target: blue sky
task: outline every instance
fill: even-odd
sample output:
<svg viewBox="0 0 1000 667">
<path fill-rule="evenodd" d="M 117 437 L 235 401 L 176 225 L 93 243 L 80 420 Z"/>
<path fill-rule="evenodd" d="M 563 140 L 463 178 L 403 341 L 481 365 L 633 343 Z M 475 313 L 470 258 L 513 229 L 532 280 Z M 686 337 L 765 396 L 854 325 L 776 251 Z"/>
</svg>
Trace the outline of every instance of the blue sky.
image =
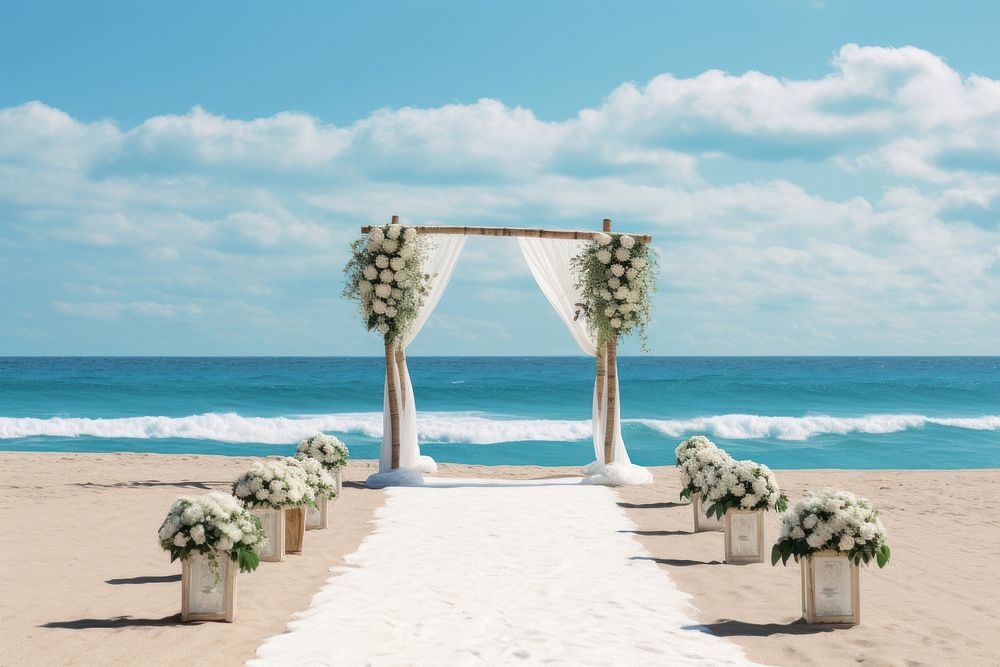
<svg viewBox="0 0 1000 667">
<path fill-rule="evenodd" d="M 1000 64 L 993 29 L 1000 21 L 997 3 L 788 2 L 306 3 L 3 3 L 0 14 L 0 354 L 379 354 L 379 340 L 364 332 L 339 294 L 346 246 L 360 225 L 399 213 L 406 222 L 591 228 L 611 216 L 619 227 L 652 232 L 663 257 L 651 350 L 659 354 L 996 354 L 1000 349 Z M 414 354 L 576 353 L 571 340 L 534 286 L 511 242 L 473 239 L 439 308 L 411 349 Z"/>
</svg>

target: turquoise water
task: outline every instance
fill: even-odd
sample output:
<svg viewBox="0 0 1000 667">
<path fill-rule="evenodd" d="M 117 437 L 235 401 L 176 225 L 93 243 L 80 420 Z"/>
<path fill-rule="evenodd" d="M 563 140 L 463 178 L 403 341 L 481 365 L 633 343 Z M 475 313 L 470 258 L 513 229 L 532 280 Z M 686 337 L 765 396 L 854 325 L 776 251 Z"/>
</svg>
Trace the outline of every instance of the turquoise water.
<svg viewBox="0 0 1000 667">
<path fill-rule="evenodd" d="M 865 358 L 702 358 L 628 357 L 620 359 L 623 433 L 633 461 L 645 465 L 671 464 L 675 443 L 691 434 L 704 433 L 739 458 L 752 458 L 777 468 L 945 468 L 1000 467 L 1000 357 Z M 355 458 L 375 458 L 381 432 L 382 358 L 156 358 L 0 358 L 0 450 L 101 452 L 120 451 L 254 455 L 290 452 L 299 436 L 317 430 L 335 433 L 348 443 Z M 593 459 L 589 419 L 594 361 L 583 357 L 419 357 L 408 360 L 418 402 L 421 449 L 439 461 L 488 464 L 584 465 Z"/>
</svg>

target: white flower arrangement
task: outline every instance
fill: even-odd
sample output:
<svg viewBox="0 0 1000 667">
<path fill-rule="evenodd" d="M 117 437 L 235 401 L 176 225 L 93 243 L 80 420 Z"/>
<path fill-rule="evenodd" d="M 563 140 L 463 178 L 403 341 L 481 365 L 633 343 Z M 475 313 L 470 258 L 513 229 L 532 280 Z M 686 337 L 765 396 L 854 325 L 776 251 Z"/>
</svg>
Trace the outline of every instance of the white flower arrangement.
<svg viewBox="0 0 1000 667">
<path fill-rule="evenodd" d="M 427 237 L 418 235 L 416 229 L 397 224 L 392 224 L 381 227 L 373 226 L 368 235 L 352 243 L 351 256 L 345 268 L 346 282 L 342 295 L 357 302 L 368 330 L 379 332 L 389 343 L 404 335 L 412 325 L 427 292 L 432 276 L 423 272 L 422 267 L 428 252 Z"/>
<path fill-rule="evenodd" d="M 250 508 L 282 509 L 315 503 L 315 494 L 308 484 L 306 471 L 297 465 L 291 465 L 284 459 L 266 459 L 252 464 L 245 474 L 236 480 L 233 485 L 233 495 Z"/>
<path fill-rule="evenodd" d="M 329 499 L 336 497 L 336 481 L 330 474 L 320 461 L 299 452 L 294 458 L 287 460 L 291 463 L 293 460 L 297 466 L 303 469 L 306 474 L 306 482 L 312 490 L 315 496 L 325 495 Z"/>
<path fill-rule="evenodd" d="M 782 512 L 787 509 L 787 497 L 781 493 L 775 477 L 768 467 L 748 460 L 742 461 L 731 461 L 729 465 L 719 470 L 704 493 L 704 505 L 706 515 L 722 518 L 728 509 L 759 510 L 769 511 L 774 510 Z"/>
<path fill-rule="evenodd" d="M 203 496 L 191 498 L 182 498 L 174 502 L 160 528 L 158 534 L 160 545 L 171 554 L 171 561 L 188 559 L 191 553 L 200 553 L 207 556 L 213 572 L 218 579 L 218 554 L 224 554 L 237 563 L 242 572 L 254 571 L 259 563 L 258 549 L 264 545 L 265 537 L 259 519 L 246 509 L 231 495 L 220 492 L 213 492 Z"/>
<path fill-rule="evenodd" d="M 705 438 L 709 445 L 700 443 L 684 455 L 683 461 L 679 462 L 682 489 L 680 493 L 680 498 L 691 498 L 694 493 L 700 493 L 702 498 L 706 498 L 711 490 L 716 487 L 723 473 L 732 466 L 733 460 L 725 451 L 717 447 Z"/>
<path fill-rule="evenodd" d="M 349 456 L 349 451 L 346 445 L 339 439 L 333 436 L 320 433 L 301 440 L 297 446 L 297 455 L 301 454 L 317 460 L 329 470 L 346 467 Z"/>
<path fill-rule="evenodd" d="M 678 445 L 675 450 L 676 466 L 681 466 L 689 457 L 694 455 L 697 450 L 705 448 L 716 448 L 715 444 L 705 436 L 697 435 L 689 438 Z"/>
<path fill-rule="evenodd" d="M 648 243 L 624 234 L 608 234 L 603 232 L 597 234 L 572 261 L 576 285 L 583 293 L 583 302 L 578 305 L 577 318 L 583 312 L 590 330 L 596 335 L 599 346 L 614 337 L 629 335 L 638 331 L 642 341 L 642 347 L 646 350 L 646 328 L 650 320 L 651 298 L 655 289 L 657 265 L 655 253 Z"/>
<path fill-rule="evenodd" d="M 848 492 L 825 490 L 808 496 L 783 515 L 780 537 L 772 549 L 771 562 L 775 565 L 780 559 L 784 565 L 792 557 L 797 562 L 801 557 L 828 550 L 844 553 L 855 563 L 869 563 L 873 558 L 881 569 L 890 559 L 890 549 L 886 541 L 886 534 L 878 512 L 868 500 Z"/>
</svg>

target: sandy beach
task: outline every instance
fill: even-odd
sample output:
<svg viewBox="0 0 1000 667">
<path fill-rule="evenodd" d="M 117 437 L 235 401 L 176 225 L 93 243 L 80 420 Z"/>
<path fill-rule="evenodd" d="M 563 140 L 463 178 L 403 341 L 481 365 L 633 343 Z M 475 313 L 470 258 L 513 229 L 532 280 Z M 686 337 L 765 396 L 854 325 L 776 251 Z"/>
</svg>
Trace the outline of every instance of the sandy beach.
<svg viewBox="0 0 1000 667">
<path fill-rule="evenodd" d="M 1 664 L 206 663 L 236 665 L 252 657 L 263 639 L 281 632 L 295 611 L 303 610 L 329 575 L 327 571 L 360 545 L 385 494 L 361 486 L 376 464 L 371 461 L 352 461 L 347 471 L 343 496 L 332 505 L 331 530 L 309 532 L 305 554 L 239 577 L 237 623 L 180 624 L 179 568 L 157 544 L 154 533 L 173 498 L 223 488 L 252 460 L 237 457 L 139 454 L 46 454 L 0 453 L 6 483 L 0 491 L 0 515 L 9 527 L 0 556 L 5 585 L 0 605 Z M 722 533 L 691 534 L 691 506 L 677 502 L 676 472 L 671 468 L 654 468 L 654 485 L 618 488 L 617 497 L 636 527 L 634 536 L 683 592 L 690 594 L 696 620 L 741 646 L 752 661 L 775 664 L 994 664 L 1000 661 L 1000 585 L 992 572 L 1000 546 L 1000 521 L 977 510 L 989 498 L 1000 497 L 1000 471 L 778 471 L 778 479 L 793 501 L 808 488 L 839 487 L 870 497 L 881 508 L 894 555 L 886 570 L 862 570 L 862 625 L 848 629 L 816 628 L 799 623 L 799 567 L 722 566 Z M 441 475 L 532 478 L 574 475 L 575 468 L 443 465 Z M 768 524 L 769 543 L 777 532 L 776 516 Z"/>
</svg>

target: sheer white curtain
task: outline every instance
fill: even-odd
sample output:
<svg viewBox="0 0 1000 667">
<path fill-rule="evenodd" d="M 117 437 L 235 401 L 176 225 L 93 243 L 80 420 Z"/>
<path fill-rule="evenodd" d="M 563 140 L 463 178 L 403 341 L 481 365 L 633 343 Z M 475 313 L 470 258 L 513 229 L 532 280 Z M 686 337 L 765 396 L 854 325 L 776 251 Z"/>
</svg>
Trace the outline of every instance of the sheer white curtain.
<svg viewBox="0 0 1000 667">
<path fill-rule="evenodd" d="M 577 305 L 583 301 L 582 294 L 574 285 L 570 261 L 581 251 L 583 242 L 569 239 L 551 239 L 518 237 L 517 241 L 534 278 L 551 305 L 567 327 L 582 351 L 591 356 L 597 356 L 596 342 L 588 330 L 583 312 L 576 318 Z M 590 483 L 615 485 L 651 483 L 652 477 L 648 471 L 631 463 L 621 435 L 619 401 L 615 403 L 614 455 L 615 465 L 607 466 L 604 460 L 604 437 L 607 420 L 606 400 L 598 400 L 598 396 L 607 397 L 607 374 L 603 387 L 599 387 L 595 378 L 592 407 L 593 441 L 595 461 L 583 469 Z"/>
<path fill-rule="evenodd" d="M 401 367 L 397 366 L 396 385 L 400 390 L 400 410 L 399 415 L 400 437 L 399 471 L 391 471 L 391 425 L 389 408 L 388 385 L 384 386 L 383 435 L 379 460 L 379 472 L 369 477 L 367 485 L 374 488 L 394 484 L 422 484 L 421 472 L 433 473 L 438 469 L 432 458 L 420 454 L 417 438 L 416 411 L 412 384 L 405 364 Z M 433 276 L 428 293 L 413 325 L 408 334 L 401 343 L 404 350 L 417 335 L 437 305 L 447 286 L 465 243 L 465 235 L 434 235 L 429 255 L 424 266 L 424 271 Z"/>
</svg>

